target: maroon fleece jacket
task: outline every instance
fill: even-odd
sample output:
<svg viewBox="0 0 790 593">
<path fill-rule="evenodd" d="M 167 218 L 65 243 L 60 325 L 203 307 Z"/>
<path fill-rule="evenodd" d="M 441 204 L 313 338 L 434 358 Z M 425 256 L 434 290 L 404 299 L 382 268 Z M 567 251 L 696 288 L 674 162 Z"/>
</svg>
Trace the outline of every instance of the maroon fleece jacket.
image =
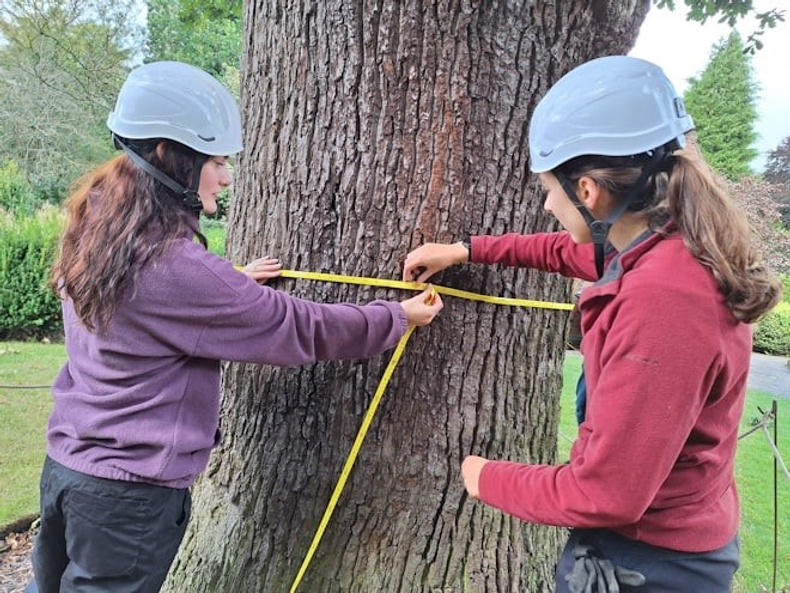
<svg viewBox="0 0 790 593">
<path fill-rule="evenodd" d="M 555 466 L 496 461 L 485 464 L 480 476 L 480 498 L 484 502 L 529 522 L 580 528 L 608 528 L 628 538 L 671 549 L 693 552 L 713 551 L 730 541 L 738 529 L 739 507 L 733 469 L 739 419 L 742 414 L 751 349 L 751 328 L 733 318 L 709 269 L 694 259 L 677 232 L 665 236 L 648 232 L 610 261 L 604 277 L 583 291 L 580 303 L 583 337 L 582 346 L 588 394 L 586 416 L 571 451 L 569 464 Z M 576 245 L 566 232 L 552 234 L 487 236 L 472 238 L 473 261 L 535 268 L 589 280 L 595 279 L 592 245 Z"/>
</svg>

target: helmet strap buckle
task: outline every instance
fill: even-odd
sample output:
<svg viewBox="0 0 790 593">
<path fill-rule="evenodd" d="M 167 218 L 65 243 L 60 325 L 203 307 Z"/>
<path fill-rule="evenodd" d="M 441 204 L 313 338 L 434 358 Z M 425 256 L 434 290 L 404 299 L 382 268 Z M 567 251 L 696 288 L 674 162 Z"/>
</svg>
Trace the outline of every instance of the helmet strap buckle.
<svg viewBox="0 0 790 593">
<path fill-rule="evenodd" d="M 184 191 L 182 195 L 182 199 L 184 206 L 194 214 L 198 214 L 203 210 L 203 205 L 198 193 L 195 189 L 191 188 Z"/>
</svg>

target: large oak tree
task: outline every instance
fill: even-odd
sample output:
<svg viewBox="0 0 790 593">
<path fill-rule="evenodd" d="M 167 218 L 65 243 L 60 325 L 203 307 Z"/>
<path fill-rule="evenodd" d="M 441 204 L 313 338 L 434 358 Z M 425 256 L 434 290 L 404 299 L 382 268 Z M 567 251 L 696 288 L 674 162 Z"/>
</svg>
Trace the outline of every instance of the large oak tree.
<svg viewBox="0 0 790 593">
<path fill-rule="evenodd" d="M 528 170 L 527 123 L 538 100 L 562 74 L 592 57 L 629 51 L 650 0 L 488 1 L 452 0 L 248 1 L 244 5 L 245 39 L 241 86 L 246 150 L 239 160 L 235 199 L 230 215 L 229 253 L 239 263 L 267 252 L 278 256 L 288 268 L 397 279 L 406 252 L 425 241 L 454 241 L 470 233 L 531 232 L 554 229 Z M 398 368 L 334 514 L 300 589 L 305 592 L 544 591 L 553 589 L 553 567 L 562 537 L 560 529 L 525 524 L 466 498 L 459 475 L 460 462 L 466 454 L 555 463 L 556 424 L 568 312 L 495 306 L 447 297 L 444 313 L 431 326 L 417 330 Z M 194 518 L 169 582 L 171 591 L 287 592 L 312 538 L 388 356 L 365 361 L 325 363 L 290 369 L 232 364 L 224 369 L 223 442 L 195 489 Z M 566 280 L 535 272 L 461 266 L 443 273 L 436 282 L 489 294 L 567 302 L 570 290 Z M 405 298 L 406 294 L 370 287 L 283 280 L 275 286 L 300 296 L 326 302 Z"/>
</svg>

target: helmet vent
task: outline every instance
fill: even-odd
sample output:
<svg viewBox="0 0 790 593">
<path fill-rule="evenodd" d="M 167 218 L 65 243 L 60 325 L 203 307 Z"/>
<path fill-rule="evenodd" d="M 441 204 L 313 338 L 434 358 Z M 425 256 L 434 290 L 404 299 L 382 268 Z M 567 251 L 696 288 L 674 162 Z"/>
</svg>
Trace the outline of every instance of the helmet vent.
<svg viewBox="0 0 790 593">
<path fill-rule="evenodd" d="M 676 97 L 674 100 L 674 105 L 677 117 L 680 118 L 686 117 L 687 115 L 683 99 L 680 97 Z"/>
</svg>

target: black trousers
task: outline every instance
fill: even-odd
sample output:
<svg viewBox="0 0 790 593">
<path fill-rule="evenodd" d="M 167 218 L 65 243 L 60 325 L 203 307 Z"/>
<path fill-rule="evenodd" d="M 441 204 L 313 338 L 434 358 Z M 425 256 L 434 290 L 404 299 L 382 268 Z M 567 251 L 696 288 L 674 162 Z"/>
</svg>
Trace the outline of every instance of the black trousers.
<svg viewBox="0 0 790 593">
<path fill-rule="evenodd" d="M 626 538 L 608 530 L 575 529 L 571 532 L 557 567 L 555 593 L 570 593 L 565 576 L 571 573 L 575 560 L 573 549 L 580 543 L 591 545 L 599 556 L 609 560 L 616 566 L 638 571 L 644 575 L 645 583 L 639 587 L 621 586 L 621 593 L 730 593 L 734 574 L 739 566 L 739 542 L 737 536 L 728 544 L 717 550 L 701 553 L 681 552 L 653 546 Z"/>
<path fill-rule="evenodd" d="M 54 593 L 150 593 L 159 591 L 182 540 L 191 511 L 191 499 L 189 490 L 97 478 L 73 471 L 47 457 L 44 465 L 41 481 L 41 526 L 35 542 L 33 557 L 35 581 L 28 586 L 27 592 Z"/>
</svg>

